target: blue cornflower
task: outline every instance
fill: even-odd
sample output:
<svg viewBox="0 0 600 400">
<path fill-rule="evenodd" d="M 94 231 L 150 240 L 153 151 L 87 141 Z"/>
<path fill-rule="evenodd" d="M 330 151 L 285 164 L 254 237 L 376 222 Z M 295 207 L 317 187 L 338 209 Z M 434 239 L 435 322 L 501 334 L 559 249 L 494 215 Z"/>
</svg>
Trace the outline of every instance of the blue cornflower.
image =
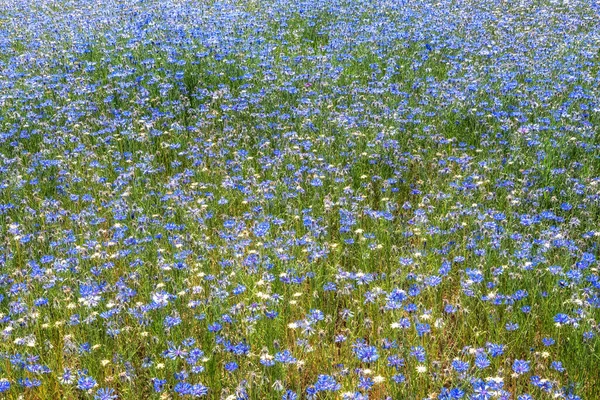
<svg viewBox="0 0 600 400">
<path fill-rule="evenodd" d="M 444 312 L 448 314 L 451 314 L 456 312 L 457 310 L 458 309 L 454 306 L 450 304 L 446 304 L 444 308 Z"/>
<path fill-rule="evenodd" d="M 178 372 L 176 372 L 173 374 L 175 379 L 179 381 L 185 381 L 188 379 L 189 375 L 188 371 L 184 369 Z"/>
<path fill-rule="evenodd" d="M 27 388 L 32 388 L 41 386 L 42 382 L 38 379 L 23 378 L 25 379 L 19 379 L 18 382 L 22 387 Z"/>
<path fill-rule="evenodd" d="M 323 285 L 323 290 L 327 292 L 328 291 L 336 291 L 337 289 L 337 288 L 336 284 L 332 282 L 329 282 Z"/>
<path fill-rule="evenodd" d="M 263 237 L 268 234 L 268 233 L 270 229 L 270 223 L 268 222 L 263 222 L 259 223 L 255 226 L 254 231 L 255 236 L 259 237 Z"/>
<path fill-rule="evenodd" d="M 118 396 L 116 395 L 114 390 L 110 388 L 99 388 L 94 397 L 95 400 L 114 400 L 118 398 Z"/>
<path fill-rule="evenodd" d="M 232 293 L 235 295 L 239 295 L 245 292 L 246 291 L 246 287 L 245 286 L 240 284 L 233 289 Z"/>
<path fill-rule="evenodd" d="M 419 337 L 420 337 L 426 334 L 430 333 L 431 329 L 429 324 L 425 323 L 416 323 L 416 329 Z"/>
<path fill-rule="evenodd" d="M 493 358 L 498 357 L 504 354 L 504 345 L 500 344 L 491 343 L 487 343 L 488 352 Z"/>
<path fill-rule="evenodd" d="M 455 360 L 452 362 L 452 366 L 454 370 L 460 373 L 467 371 L 469 367 L 469 363 L 461 360 Z"/>
<path fill-rule="evenodd" d="M 240 342 L 231 348 L 230 351 L 234 354 L 239 356 L 244 355 L 245 355 L 250 351 L 250 347 L 247 343 L 243 342 Z"/>
<path fill-rule="evenodd" d="M 229 362 L 225 364 L 225 370 L 229 372 L 232 372 L 238 369 L 238 364 L 235 362 Z"/>
<path fill-rule="evenodd" d="M 165 328 L 169 329 L 178 325 L 182 322 L 181 318 L 177 315 L 173 315 L 175 316 L 166 316 L 164 320 L 163 324 Z"/>
<path fill-rule="evenodd" d="M 309 400 L 315 400 L 317 395 L 317 391 L 316 387 L 312 386 L 309 386 L 306 390 L 306 398 Z"/>
<path fill-rule="evenodd" d="M 39 307 L 44 306 L 48 304 L 48 299 L 46 298 L 39 298 L 35 300 L 34 304 Z"/>
<path fill-rule="evenodd" d="M 480 353 L 476 356 L 475 361 L 475 366 L 479 369 L 484 369 L 488 367 L 491 363 L 487 356 L 482 353 Z"/>
<path fill-rule="evenodd" d="M 409 318 L 405 317 L 403 317 L 397 323 L 399 328 L 403 329 L 407 329 L 411 327 L 411 322 Z"/>
<path fill-rule="evenodd" d="M 173 389 L 176 393 L 178 393 L 183 396 L 192 394 L 191 393 L 192 384 L 185 382 L 178 382 Z"/>
<path fill-rule="evenodd" d="M 518 329 L 519 327 L 520 326 L 516 323 L 510 322 L 505 325 L 505 329 L 508 331 L 514 331 Z"/>
<path fill-rule="evenodd" d="M 268 367 L 270 367 L 275 365 L 275 361 L 271 358 L 267 356 L 262 356 L 260 359 L 260 363 L 265 366 Z"/>
<path fill-rule="evenodd" d="M 450 392 L 447 388 L 443 387 L 442 388 L 440 392 L 437 397 L 438 400 L 451 400 Z"/>
<path fill-rule="evenodd" d="M 594 338 L 596 334 L 592 331 L 591 330 L 583 333 L 583 338 L 586 340 L 590 340 Z"/>
<path fill-rule="evenodd" d="M 342 400 L 368 400 L 368 394 L 364 394 L 359 392 L 347 392 L 342 394 Z"/>
<path fill-rule="evenodd" d="M 492 390 L 483 385 L 477 385 L 474 389 L 474 393 L 469 397 L 473 400 L 490 400 L 494 394 Z"/>
<path fill-rule="evenodd" d="M 550 337 L 546 337 L 542 339 L 542 343 L 547 347 L 553 345 L 555 342 L 556 341 L 552 338 Z"/>
<path fill-rule="evenodd" d="M 174 390 L 178 393 L 182 395 L 188 395 L 194 397 L 202 397 L 208 394 L 208 388 L 200 383 L 196 384 L 192 384 L 185 382 L 180 382 L 175 385 Z"/>
<path fill-rule="evenodd" d="M 363 390 L 367 391 L 371 389 L 374 384 L 374 380 L 369 377 L 361 376 L 359 379 L 358 389 Z"/>
<path fill-rule="evenodd" d="M 194 374 L 199 374 L 205 371 L 205 367 L 202 365 L 195 365 L 191 368 L 190 372 Z"/>
<path fill-rule="evenodd" d="M 186 360 L 188 363 L 193 364 L 195 363 L 204 356 L 204 352 L 200 349 L 198 348 L 194 348 L 189 351 L 188 357 Z"/>
<path fill-rule="evenodd" d="M 318 391 L 329 391 L 333 392 L 337 391 L 341 389 L 341 385 L 336 382 L 335 378 L 329 375 L 323 375 L 323 374 L 318 376 L 317 382 L 315 383 L 314 388 Z"/>
<path fill-rule="evenodd" d="M 293 357 L 292 353 L 288 350 L 286 349 L 285 351 L 279 352 L 275 354 L 274 359 L 277 362 L 285 364 L 291 364 L 296 363 L 297 359 Z"/>
<path fill-rule="evenodd" d="M 559 372 L 564 372 L 565 370 L 565 369 L 562 364 L 562 362 L 558 361 L 553 361 L 551 364 L 551 368 Z"/>
<path fill-rule="evenodd" d="M 323 185 L 323 183 L 321 179 L 317 177 L 315 177 L 310 181 L 310 185 L 315 187 L 319 187 Z"/>
<path fill-rule="evenodd" d="M 376 346 L 371 346 L 360 343 L 355 345 L 353 350 L 357 358 L 362 362 L 368 363 L 375 362 L 379 357 Z"/>
<path fill-rule="evenodd" d="M 402 303 L 405 299 L 406 301 L 407 296 L 406 292 L 400 289 L 394 288 L 387 297 L 387 301 L 386 308 L 389 309 L 397 309 L 402 307 Z"/>
<path fill-rule="evenodd" d="M 87 376 L 83 376 L 78 379 L 77 386 L 78 389 L 86 391 L 91 389 L 95 387 L 97 383 L 96 382 L 92 377 Z"/>
<path fill-rule="evenodd" d="M 529 362 L 524 360 L 514 360 L 512 367 L 513 371 L 519 375 L 528 372 L 530 369 Z"/>
<path fill-rule="evenodd" d="M 154 378 L 152 379 L 153 387 L 154 391 L 158 393 L 162 392 L 163 389 L 165 384 L 167 383 L 167 381 L 163 379 Z"/>
<path fill-rule="evenodd" d="M 296 400 L 298 399 L 298 395 L 294 392 L 291 390 L 287 390 L 283 395 L 281 399 L 282 400 Z"/>
<path fill-rule="evenodd" d="M 412 347 L 411 350 L 410 355 L 414 357 L 415 357 L 418 362 L 425 362 L 426 358 L 426 354 L 425 349 L 421 346 L 415 346 L 417 347 Z"/>
<path fill-rule="evenodd" d="M 341 334 L 339 334 L 334 337 L 334 341 L 335 343 L 339 343 L 343 342 L 347 340 L 347 337 Z"/>
<path fill-rule="evenodd" d="M 464 391 L 459 388 L 451 388 L 453 389 L 442 388 L 441 392 L 440 393 L 437 398 L 440 400 L 450 400 L 461 399 L 464 395 Z"/>
<path fill-rule="evenodd" d="M 324 313 L 321 310 L 315 309 L 311 310 L 310 309 L 310 313 L 307 319 L 314 321 L 314 322 L 323 320 L 325 317 Z"/>
<path fill-rule="evenodd" d="M 388 366 L 393 367 L 397 370 L 405 365 L 405 363 L 404 359 L 396 355 L 391 355 L 389 356 L 388 357 Z"/>
<path fill-rule="evenodd" d="M 163 356 L 170 359 L 185 358 L 188 354 L 188 350 L 180 346 L 175 347 L 171 344 L 169 344 L 169 348 L 163 353 Z"/>
<path fill-rule="evenodd" d="M 558 313 L 554 318 L 554 322 L 558 324 L 565 324 L 569 323 L 570 319 L 571 318 L 567 315 L 563 313 Z"/>
</svg>

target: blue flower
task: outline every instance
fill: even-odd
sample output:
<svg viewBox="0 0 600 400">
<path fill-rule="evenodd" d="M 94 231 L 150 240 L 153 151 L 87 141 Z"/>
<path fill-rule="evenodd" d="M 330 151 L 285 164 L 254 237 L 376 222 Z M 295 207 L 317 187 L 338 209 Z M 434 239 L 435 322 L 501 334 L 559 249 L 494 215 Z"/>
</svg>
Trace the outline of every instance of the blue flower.
<svg viewBox="0 0 600 400">
<path fill-rule="evenodd" d="M 322 391 L 328 391 L 333 392 L 337 391 L 341 389 L 341 384 L 337 383 L 334 377 L 327 375 L 322 374 L 318 376 L 317 382 L 314 385 L 314 387 L 317 392 Z"/>
<path fill-rule="evenodd" d="M 500 344 L 491 343 L 487 343 L 486 346 L 490 355 L 495 358 L 500 356 L 504 354 L 504 345 Z"/>
<path fill-rule="evenodd" d="M 416 325 L 416 329 L 419 337 L 421 337 L 431 332 L 431 329 L 429 324 L 423 323 L 417 323 Z"/>
<path fill-rule="evenodd" d="M 92 377 L 87 376 L 83 376 L 78 379 L 77 383 L 77 387 L 78 389 L 86 391 L 91 389 L 95 387 L 97 383 L 96 382 Z"/>
<path fill-rule="evenodd" d="M 167 382 L 166 380 L 157 378 L 153 378 L 152 380 L 153 386 L 154 391 L 158 393 L 162 392 L 164 387 Z"/>
<path fill-rule="evenodd" d="M 361 362 L 368 363 L 375 362 L 379 357 L 376 346 L 370 346 L 363 343 L 357 343 L 353 346 L 353 350 L 356 356 Z"/>
<path fill-rule="evenodd" d="M 114 400 L 118 398 L 118 396 L 116 395 L 114 390 L 109 388 L 99 388 L 94 397 L 95 400 Z"/>
<path fill-rule="evenodd" d="M 174 316 L 166 316 L 164 320 L 163 324 L 165 328 L 169 329 L 178 325 L 182 322 L 181 318 L 177 315 L 172 315 Z"/>
<path fill-rule="evenodd" d="M 518 359 L 513 361 L 512 369 L 515 373 L 520 375 L 521 374 L 528 372 L 530 369 L 529 362 L 524 360 L 518 360 Z"/>
<path fill-rule="evenodd" d="M 570 318 L 568 315 L 561 313 L 557 313 L 554 318 L 554 322 L 558 324 L 566 324 L 570 322 Z"/>
<path fill-rule="evenodd" d="M 565 370 L 564 366 L 563 368 L 562 362 L 558 361 L 553 361 L 551 364 L 551 368 L 559 372 L 564 372 Z"/>
<path fill-rule="evenodd" d="M 294 392 L 291 390 L 287 390 L 283 395 L 281 399 L 282 400 L 296 400 L 298 399 L 298 395 Z"/>
<path fill-rule="evenodd" d="M 232 372 L 238 369 L 238 364 L 235 362 L 229 362 L 225 364 L 225 370 L 229 372 Z"/>
<path fill-rule="evenodd" d="M 273 359 L 277 362 L 285 364 L 291 364 L 296 363 L 297 359 L 293 357 L 291 352 L 288 350 L 284 350 L 284 351 L 276 353 Z"/>
<path fill-rule="evenodd" d="M 416 346 L 411 348 L 411 350 L 410 355 L 414 357 L 417 361 L 421 363 L 425 362 L 426 358 L 426 353 L 425 349 L 421 346 Z"/>
<path fill-rule="evenodd" d="M 369 377 L 361 376 L 359 380 L 358 388 L 361 390 L 368 391 L 373 387 L 374 383 L 373 379 Z"/>
<path fill-rule="evenodd" d="M 460 373 L 467 371 L 469 367 L 469 363 L 464 361 L 459 360 L 455 360 L 452 362 L 452 366 L 454 370 Z"/>
<path fill-rule="evenodd" d="M 452 399 L 462 399 L 465 393 L 461 388 L 452 388 L 450 391 L 450 395 Z"/>
<path fill-rule="evenodd" d="M 546 347 L 553 345 L 555 342 L 554 338 L 546 337 L 542 339 L 542 344 L 543 342 L 544 346 L 548 346 Z"/>
<path fill-rule="evenodd" d="M 478 353 L 475 359 L 475 366 L 479 369 L 484 369 L 488 367 L 491 363 L 487 356 L 482 353 Z"/>
<path fill-rule="evenodd" d="M 208 388 L 200 383 L 196 384 L 192 384 L 185 382 L 180 382 L 175 385 L 174 389 L 176 393 L 178 393 L 183 396 L 188 395 L 194 397 L 202 397 L 208 395 Z"/>
<path fill-rule="evenodd" d="M 259 237 L 263 237 L 268 234 L 268 233 L 270 229 L 270 223 L 268 222 L 263 222 L 259 223 L 255 226 L 254 231 L 255 236 Z"/>
</svg>

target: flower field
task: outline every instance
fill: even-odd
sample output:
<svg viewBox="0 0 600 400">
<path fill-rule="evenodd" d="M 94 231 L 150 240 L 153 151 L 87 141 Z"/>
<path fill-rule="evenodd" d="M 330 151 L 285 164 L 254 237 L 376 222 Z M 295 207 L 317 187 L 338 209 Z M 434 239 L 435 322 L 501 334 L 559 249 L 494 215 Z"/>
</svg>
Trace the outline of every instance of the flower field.
<svg viewBox="0 0 600 400">
<path fill-rule="evenodd" d="M 200 398 L 224 400 L 503 399 L 600 399 L 600 3 L 588 0 L 298 0 L 0 0 L 0 399 L 164 400 Z"/>
</svg>

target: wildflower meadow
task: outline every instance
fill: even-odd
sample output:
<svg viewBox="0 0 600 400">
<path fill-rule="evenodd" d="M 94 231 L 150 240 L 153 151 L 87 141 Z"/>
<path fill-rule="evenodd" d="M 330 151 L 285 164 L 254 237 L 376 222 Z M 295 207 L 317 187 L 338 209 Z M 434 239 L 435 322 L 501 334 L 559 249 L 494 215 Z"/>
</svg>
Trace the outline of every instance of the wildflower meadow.
<svg viewBox="0 0 600 400">
<path fill-rule="evenodd" d="M 223 400 L 385 400 L 600 399 L 600 2 L 587 0 L 0 0 L 0 399 L 157 400 L 201 398 Z"/>
</svg>

